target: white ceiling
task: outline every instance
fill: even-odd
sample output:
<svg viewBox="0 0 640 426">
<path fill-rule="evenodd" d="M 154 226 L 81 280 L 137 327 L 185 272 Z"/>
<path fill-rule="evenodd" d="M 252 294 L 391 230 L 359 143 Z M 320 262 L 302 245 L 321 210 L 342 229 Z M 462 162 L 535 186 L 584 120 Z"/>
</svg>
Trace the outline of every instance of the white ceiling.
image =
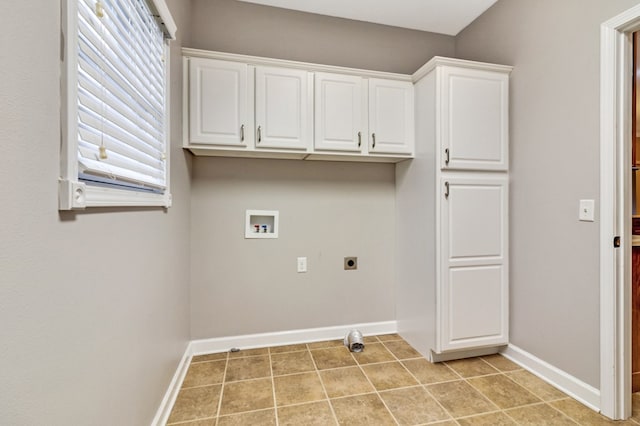
<svg viewBox="0 0 640 426">
<path fill-rule="evenodd" d="M 498 0 L 239 0 L 247 2 L 324 15 L 387 25 L 450 35 L 456 35 Z"/>
</svg>

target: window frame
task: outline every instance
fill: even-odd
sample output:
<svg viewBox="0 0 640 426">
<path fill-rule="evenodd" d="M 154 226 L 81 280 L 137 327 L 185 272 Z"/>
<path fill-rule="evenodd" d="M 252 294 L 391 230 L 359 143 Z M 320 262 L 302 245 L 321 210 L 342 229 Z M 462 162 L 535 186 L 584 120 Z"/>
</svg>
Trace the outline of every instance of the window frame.
<svg viewBox="0 0 640 426">
<path fill-rule="evenodd" d="M 116 188 L 115 186 L 91 185 L 79 180 L 78 153 L 78 105 L 77 101 L 78 91 L 77 69 L 78 65 L 78 33 L 77 0 L 61 0 L 61 109 L 60 114 L 61 128 L 60 175 L 58 180 L 59 210 L 80 210 L 90 207 L 170 207 L 172 203 L 170 188 L 170 153 L 171 149 L 170 136 L 170 81 L 170 39 L 173 39 L 176 29 L 175 25 L 164 0 L 152 0 L 155 11 L 162 19 L 161 27 L 169 36 L 164 39 L 165 94 L 164 105 L 164 139 L 166 155 L 165 179 L 166 187 L 162 193 L 158 193 Z"/>
</svg>

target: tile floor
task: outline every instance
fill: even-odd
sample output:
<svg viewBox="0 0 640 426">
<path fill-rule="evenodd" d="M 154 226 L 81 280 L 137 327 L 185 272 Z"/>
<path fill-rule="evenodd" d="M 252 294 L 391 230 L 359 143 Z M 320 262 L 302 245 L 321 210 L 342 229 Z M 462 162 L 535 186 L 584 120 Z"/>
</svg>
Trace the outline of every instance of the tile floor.
<svg viewBox="0 0 640 426">
<path fill-rule="evenodd" d="M 634 418 L 624 422 L 609 421 L 501 356 L 495 355 L 436 364 L 429 363 L 397 334 L 366 337 L 364 353 L 350 353 L 339 340 L 197 356 L 192 361 L 168 421 L 170 425 L 200 426 L 255 425 L 443 425 L 590 425 L 640 425 L 640 395 L 634 395 Z"/>
</svg>

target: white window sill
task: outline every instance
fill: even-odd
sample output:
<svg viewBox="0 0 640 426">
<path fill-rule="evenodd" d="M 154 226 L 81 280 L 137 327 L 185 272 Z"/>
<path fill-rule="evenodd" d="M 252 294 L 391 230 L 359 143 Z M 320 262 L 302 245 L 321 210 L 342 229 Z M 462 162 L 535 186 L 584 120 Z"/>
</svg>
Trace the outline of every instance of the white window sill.
<svg viewBox="0 0 640 426">
<path fill-rule="evenodd" d="M 60 180 L 59 185 L 59 210 L 74 210 L 83 209 L 89 207 L 163 207 L 167 208 L 171 206 L 172 200 L 170 193 L 160 194 L 123 190 L 112 188 L 87 185 L 80 182 L 73 182 L 66 180 Z"/>
</svg>

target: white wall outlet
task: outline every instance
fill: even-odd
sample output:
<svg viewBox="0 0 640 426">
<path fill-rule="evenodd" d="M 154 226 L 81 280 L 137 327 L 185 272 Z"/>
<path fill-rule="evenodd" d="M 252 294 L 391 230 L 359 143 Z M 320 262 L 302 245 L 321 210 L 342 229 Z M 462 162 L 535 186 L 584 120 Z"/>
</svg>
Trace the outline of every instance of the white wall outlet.
<svg viewBox="0 0 640 426">
<path fill-rule="evenodd" d="M 580 200 L 579 207 L 579 220 L 584 221 L 593 222 L 595 214 L 595 200 Z"/>
<path fill-rule="evenodd" d="M 302 273 L 307 272 L 307 258 L 305 257 L 298 257 L 297 260 L 297 271 L 298 273 Z"/>
</svg>

